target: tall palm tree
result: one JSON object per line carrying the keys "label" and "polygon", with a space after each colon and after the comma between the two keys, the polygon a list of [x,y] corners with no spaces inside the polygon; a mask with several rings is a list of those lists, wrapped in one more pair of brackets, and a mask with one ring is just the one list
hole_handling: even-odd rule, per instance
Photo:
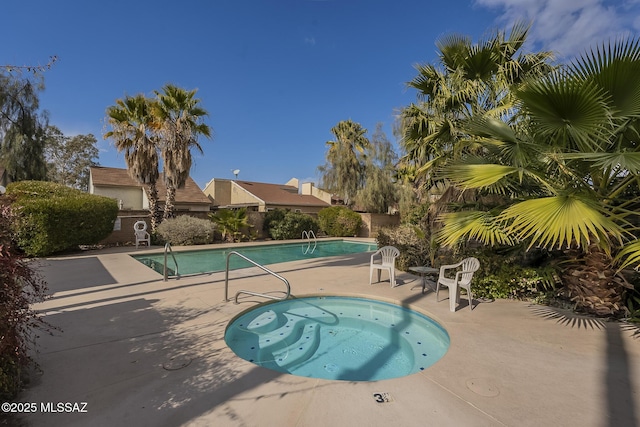
{"label": "tall palm tree", "polygon": [[130,176],[143,185],[149,202],[151,228],[154,232],[161,219],[158,198],[157,182],[159,177],[159,166],[158,143],[153,130],[154,118],[151,113],[150,101],[142,94],[131,97],[126,95],[124,99],[116,99],[116,105],[107,108],[107,120],[112,129],[104,135],[104,138],[113,138],[116,149],[121,152],[123,151]]}
{"label": "tall palm tree", "polygon": [[365,135],[367,131],[360,124],[349,120],[339,122],[331,130],[336,140],[326,142],[328,149],[326,156],[326,165],[319,168],[322,174],[322,185],[329,190],[337,193],[342,197],[346,205],[353,204],[357,192],[363,186],[364,174],[364,155],[370,144]]}
{"label": "tall palm tree", "polygon": [[167,189],[164,213],[164,219],[174,217],[174,206],[176,189],[184,186],[189,175],[192,164],[191,148],[195,149],[202,153],[202,148],[198,142],[198,136],[211,137],[211,128],[203,122],[204,117],[208,116],[208,112],[200,106],[200,99],[195,98],[196,90],[189,91],[170,84],[163,86],[162,92],[156,91],[157,99],[153,104],[153,114],[156,121],[155,125],[160,138],[161,155],[164,167],[164,181]]}
{"label": "tall palm tree", "polygon": [[449,244],[471,237],[493,244],[512,244],[523,242],[529,247],[542,247],[568,250],[575,259],[565,276],[567,289],[580,307],[598,315],[619,314],[624,311],[622,296],[628,285],[619,270],[640,263],[640,244],[638,226],[640,219],[640,88],[640,40],[621,40],[589,52],[563,69],[520,87],[515,94],[521,102],[522,114],[509,124],[485,117],[479,117],[470,122],[466,130],[474,142],[483,145],[484,159],[468,156],[444,168],[442,174],[459,186],[502,195],[501,203],[495,204],[492,210],[466,210],[444,215],[443,240]]}

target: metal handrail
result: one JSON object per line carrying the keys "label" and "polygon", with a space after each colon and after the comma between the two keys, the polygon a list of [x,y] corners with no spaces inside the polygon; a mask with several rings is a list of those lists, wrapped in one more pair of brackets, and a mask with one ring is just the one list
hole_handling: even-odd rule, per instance
{"label": "metal handrail", "polygon": [[170,253],[174,263],[175,267],[175,274],[177,279],[181,278],[180,277],[179,271],[178,264],[169,242],[168,241],[165,245],[164,252],[164,261],[163,270],[164,282],[168,281],[168,276],[167,261],[168,257],[167,254]]}
{"label": "metal handrail", "polygon": [[306,237],[310,242],[312,237],[316,242],[317,240],[315,233],[311,230],[308,231],[304,230],[303,232],[302,230],[302,237],[300,238],[304,239],[306,234]]}
{"label": "metal handrail", "polygon": [[[317,240],[313,230],[309,230],[309,231],[304,230],[302,233],[302,239],[307,238],[308,242],[306,249],[303,249],[303,254],[311,253],[311,254],[315,251],[317,244]],[[311,248],[311,238],[313,236],[313,241],[314,245],[312,250]]]}
{"label": "metal handrail", "polygon": [[238,304],[238,296],[241,294],[246,294],[255,296],[259,296],[276,300],[283,300],[289,298],[290,294],[290,285],[287,279],[272,271],[262,265],[235,251],[231,251],[226,258],[225,283],[225,294],[224,301],[228,302],[228,287],[229,265],[230,256],[234,255],[238,256],[271,275],[283,281],[286,286],[286,295],[282,298],[266,294],[243,290],[239,290],[236,294],[235,299],[235,303]]}

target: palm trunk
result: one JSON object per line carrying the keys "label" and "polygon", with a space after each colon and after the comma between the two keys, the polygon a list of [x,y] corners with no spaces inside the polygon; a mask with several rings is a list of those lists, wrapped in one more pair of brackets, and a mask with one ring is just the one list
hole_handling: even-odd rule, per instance
{"label": "palm trunk", "polygon": [[593,315],[602,316],[612,316],[617,317],[623,315],[626,311],[623,300],[624,289],[633,288],[626,280],[612,265],[611,258],[600,250],[592,246],[588,249],[588,253],[581,259],[570,265],[564,270],[563,281],[570,298],[576,303],[576,308]]}
{"label": "palm trunk", "polygon": [[150,222],[151,230],[152,235],[156,230],[157,226],[160,224],[162,217],[158,201],[158,193],[157,188],[155,183],[150,183],[146,189],[147,193],[147,197],[149,201]]}
{"label": "palm trunk", "polygon": [[174,205],[176,190],[173,185],[167,185],[167,190],[164,211],[163,219],[175,218],[174,211]]}

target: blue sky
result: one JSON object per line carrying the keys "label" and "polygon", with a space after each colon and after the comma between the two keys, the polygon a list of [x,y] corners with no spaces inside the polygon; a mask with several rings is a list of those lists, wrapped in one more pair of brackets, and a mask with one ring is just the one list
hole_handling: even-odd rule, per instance
{"label": "blue sky", "polygon": [[398,110],[416,100],[415,92],[407,89],[405,84],[415,76],[414,64],[435,62],[437,38],[450,33],[468,34],[476,40],[495,28],[507,28],[518,18],[532,21],[531,48],[555,50],[558,57],[569,58],[593,45],[615,37],[639,34],[640,26],[640,0],[453,0],[436,2],[409,0],[186,0],[180,2],[160,0],[113,0],[109,2],[32,0],[27,2],[12,1],[2,6],[0,64],[23,65],[45,64],[52,54],[60,59],[45,75],[46,90],[41,94],[41,107],[49,112],[50,122],[68,135],[93,133],[99,141],[100,165],[125,168],[124,159],[102,135],[109,130],[104,123],[105,109],[124,95],[151,94],[167,83],[197,90],[203,106],[210,114],[207,121],[214,131],[213,140],[201,139],[204,155],[196,154],[191,175],[202,188],[212,178],[233,178],[232,170],[240,169],[240,179],[284,184],[293,176],[305,181],[318,179],[317,166],[324,164],[325,142],[332,139],[331,128],[341,120],[352,119],[372,132],[380,121],[389,139],[395,142],[391,129]]}

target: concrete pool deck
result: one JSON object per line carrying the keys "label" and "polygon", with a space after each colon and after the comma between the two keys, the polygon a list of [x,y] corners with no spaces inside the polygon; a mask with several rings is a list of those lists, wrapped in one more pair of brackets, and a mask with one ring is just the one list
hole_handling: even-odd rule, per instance
{"label": "concrete pool deck", "polygon": [[[471,312],[463,299],[456,313],[449,312],[448,299],[437,303],[433,291],[422,293],[420,277],[397,271],[398,287],[390,288],[388,280],[369,286],[369,253],[285,263],[268,266],[291,282],[293,296],[314,294],[368,296],[417,308],[439,322],[451,336],[451,347],[441,360],[422,372],[406,377],[375,382],[329,381],[292,376],[264,369],[238,358],[224,343],[224,328],[235,315],[264,300],[244,297],[241,303],[224,302],[224,272],[162,281],[162,276],[128,256],[144,249],[114,248],[38,261],[53,298],[36,306],[59,331],[39,334],[37,360],[42,370],[14,402],[36,403],[38,412],[20,416],[18,420],[32,426],[103,426],[124,425],[147,426],[360,426],[640,426],[640,331],[630,325],[575,315],[569,311],[511,301],[479,302]],[[283,289],[283,283],[255,268],[230,272],[229,298],[241,289],[266,292]],[[83,413],[48,413],[40,410],[58,402],[87,403]],[[390,396],[389,402],[379,403],[378,393]]]}

